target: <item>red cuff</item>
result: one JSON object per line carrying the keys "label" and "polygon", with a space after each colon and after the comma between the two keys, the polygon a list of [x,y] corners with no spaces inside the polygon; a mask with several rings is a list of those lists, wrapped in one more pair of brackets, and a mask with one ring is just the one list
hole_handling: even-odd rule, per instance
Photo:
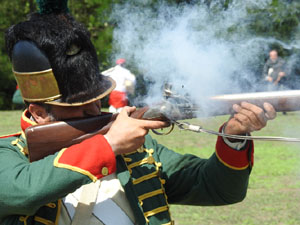
{"label": "red cuff", "polygon": [[81,173],[90,177],[94,181],[103,177],[104,176],[114,173],[116,170],[116,161],[115,156],[110,146],[106,140],[103,135],[96,135],[88,139],[87,139],[80,143],[67,148],[60,151],[54,162],[54,166],[69,169]]}
{"label": "red cuff", "polygon": [[[231,148],[224,142],[223,138],[219,136],[217,140],[216,147],[216,154],[219,160],[226,166],[233,169],[237,170],[241,170],[245,169],[249,166],[250,162],[252,167],[253,166],[254,158],[254,148],[253,141],[247,141],[246,145],[243,150],[236,150]],[[219,131],[220,133],[221,131],[223,126],[222,126]]]}

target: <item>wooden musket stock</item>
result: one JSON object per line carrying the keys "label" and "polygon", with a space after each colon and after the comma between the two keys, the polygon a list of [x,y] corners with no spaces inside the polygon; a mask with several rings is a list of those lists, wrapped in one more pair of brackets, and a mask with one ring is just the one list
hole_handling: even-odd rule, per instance
{"label": "wooden musket stock", "polygon": [[[110,127],[112,123],[116,118],[118,114],[102,113],[102,115],[88,118],[63,121],[52,122],[47,124],[39,125],[32,126],[26,129],[25,132],[30,162],[36,161],[41,159],[49,155],[53,154],[62,149],[81,142],[86,139],[91,137],[97,134],[106,134]],[[155,118],[143,118],[145,113],[148,109],[148,107],[144,107],[137,110],[130,115],[133,118],[140,119],[163,120],[168,120],[164,117],[163,116]]]}

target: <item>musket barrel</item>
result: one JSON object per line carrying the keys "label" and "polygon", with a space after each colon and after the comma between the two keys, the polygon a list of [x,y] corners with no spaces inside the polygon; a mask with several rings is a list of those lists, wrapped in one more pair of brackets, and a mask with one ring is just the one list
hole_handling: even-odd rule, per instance
{"label": "musket barrel", "polygon": [[213,115],[223,115],[232,113],[232,108],[233,104],[239,104],[244,101],[257,105],[262,107],[264,102],[267,102],[273,105],[273,106],[277,112],[281,112],[296,111],[300,110],[300,90],[289,90],[285,91],[261,92],[248,93],[232,94],[221,95],[210,97],[210,103],[212,107],[216,107],[216,111]]}

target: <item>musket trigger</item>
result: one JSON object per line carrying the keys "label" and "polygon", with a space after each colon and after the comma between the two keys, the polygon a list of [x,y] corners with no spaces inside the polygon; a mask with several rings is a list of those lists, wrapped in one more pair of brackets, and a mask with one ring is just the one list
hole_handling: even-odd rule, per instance
{"label": "musket trigger", "polygon": [[165,132],[159,132],[154,129],[152,129],[152,132],[157,135],[167,135],[171,133],[173,131],[174,127],[174,123],[171,123],[170,130],[168,130],[168,131],[164,133]]}

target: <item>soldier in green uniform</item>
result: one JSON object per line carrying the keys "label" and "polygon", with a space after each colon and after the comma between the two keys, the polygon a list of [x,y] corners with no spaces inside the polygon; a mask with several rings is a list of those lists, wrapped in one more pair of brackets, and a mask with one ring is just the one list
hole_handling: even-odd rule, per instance
{"label": "soldier in green uniform", "polygon": [[[21,124],[22,132],[0,138],[0,220],[2,225],[78,224],[82,225],[97,224],[117,225],[130,224],[174,224],[169,211],[169,204],[182,204],[212,206],[230,204],[242,201],[246,195],[249,177],[253,163],[253,143],[249,141],[230,140],[219,137],[216,144],[216,150],[209,159],[203,159],[190,154],[178,154],[159,144],[147,134],[149,129],[165,127],[167,123],[160,121],[137,120],[129,117],[136,107],[125,107],[105,135],[96,135],[35,162],[29,162],[26,140],[24,130],[32,125],[45,123],[51,121],[92,116],[101,114],[101,99],[114,89],[114,81],[99,72],[97,56],[86,29],[69,15],[66,1],[39,1],[41,11],[32,15],[29,19],[11,27],[6,33],[6,43],[9,55],[12,61],[14,73],[27,108],[22,115]],[[265,110],[251,104],[243,103],[233,107],[236,113],[219,129],[226,134],[244,134],[266,127],[267,120],[274,118],[276,113],[271,105],[265,104]]]}

